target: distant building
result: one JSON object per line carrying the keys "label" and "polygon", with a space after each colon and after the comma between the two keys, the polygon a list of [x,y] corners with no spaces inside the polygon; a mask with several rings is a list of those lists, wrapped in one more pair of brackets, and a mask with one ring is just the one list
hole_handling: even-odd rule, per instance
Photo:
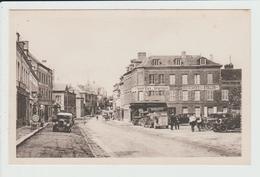
{"label": "distant building", "polygon": [[138,59],[133,59],[127,69],[126,73],[121,78],[120,98],[123,111],[122,115],[125,120],[131,120],[132,117],[137,115],[141,112],[146,111],[153,111],[166,110],[170,113],[173,112],[177,114],[195,113],[198,116],[203,115],[203,116],[220,111],[222,111],[220,93],[220,68],[223,66],[209,59],[199,55],[188,55],[183,51],[181,55],[159,56],[151,56],[147,57],[145,52],[138,52]]}
{"label": "distant building", "polygon": [[225,112],[229,112],[234,113],[232,112],[239,113],[240,113],[241,109],[241,84],[242,70],[240,69],[234,69],[233,64],[229,63],[231,64],[225,65],[225,69],[221,69],[221,96],[223,111]]}
{"label": "distant building", "polygon": [[76,93],[75,95],[73,88],[65,84],[54,83],[53,94],[53,99],[54,105],[58,105],[60,111],[68,112],[71,113],[76,116]]}
{"label": "distant building", "polygon": [[86,115],[85,110],[85,96],[86,92],[84,91],[82,87],[77,86],[76,88],[75,86],[76,100],[76,117],[82,117]]}

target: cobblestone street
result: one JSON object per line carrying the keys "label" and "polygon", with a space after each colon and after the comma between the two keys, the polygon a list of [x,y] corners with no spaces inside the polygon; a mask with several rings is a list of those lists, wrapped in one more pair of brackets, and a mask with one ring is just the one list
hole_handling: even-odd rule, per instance
{"label": "cobblestone street", "polygon": [[61,157],[94,157],[88,145],[84,139],[77,125],[74,126],[71,133],[57,132],[52,132],[52,126],[50,125],[44,129],[30,138],[19,146],[17,148],[17,157],[54,157],[52,158]]}
{"label": "cobblestone street", "polygon": [[189,126],[181,126],[180,131],[165,129],[153,129],[136,126],[127,123],[116,121],[105,121],[101,119],[98,120],[94,119],[90,119],[85,125],[80,123],[80,127],[84,128],[87,132],[91,134],[93,141],[97,142],[110,156],[117,157],[194,157],[198,156],[203,157],[230,156],[241,156],[241,133],[216,133],[211,131],[199,132],[191,132]]}
{"label": "cobblestone street", "polygon": [[52,126],[50,125],[17,147],[17,157],[95,157],[99,158],[112,157],[206,157],[229,156],[241,156],[241,133],[218,133],[210,131],[198,132],[191,132],[189,126],[181,126],[180,130],[160,129],[145,128],[138,126],[134,126],[128,123],[120,121],[106,121],[100,117],[97,121],[95,118],[89,119],[77,120],[76,124],[73,128],[71,133],[57,132],[52,132]]}

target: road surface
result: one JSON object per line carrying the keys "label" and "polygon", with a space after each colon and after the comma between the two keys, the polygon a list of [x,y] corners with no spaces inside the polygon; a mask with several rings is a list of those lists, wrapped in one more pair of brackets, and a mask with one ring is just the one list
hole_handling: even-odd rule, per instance
{"label": "road surface", "polygon": [[241,133],[217,133],[208,131],[206,132],[191,132],[189,126],[181,126],[179,132],[178,130],[160,129],[153,129],[129,125],[129,124],[117,121],[110,121],[91,119],[85,124],[79,124],[80,128],[84,130],[87,134],[91,135],[91,138],[111,156],[114,157],[206,157],[229,156],[241,156]]}
{"label": "road surface", "polygon": [[43,130],[38,133],[17,147],[17,157],[51,157],[55,158],[62,157],[94,157],[89,147],[77,126],[74,126],[71,133],[57,132],[52,132],[52,126],[50,125]]}
{"label": "road surface", "polygon": [[50,125],[17,147],[17,157],[81,157],[85,158],[92,157],[173,157],[207,157],[230,156],[241,156],[241,133],[217,133],[209,131],[201,132],[191,132],[190,127],[181,125],[180,130],[158,129],[147,128],[136,126],[120,121],[106,121],[100,118],[97,120],[94,118],[86,120],[77,120],[73,128],[71,133],[56,132],[52,132],[52,127]]}

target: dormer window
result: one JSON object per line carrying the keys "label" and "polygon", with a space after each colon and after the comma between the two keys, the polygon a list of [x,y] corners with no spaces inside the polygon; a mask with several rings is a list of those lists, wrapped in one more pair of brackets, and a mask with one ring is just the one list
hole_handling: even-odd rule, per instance
{"label": "dormer window", "polygon": [[160,59],[153,59],[151,63],[153,64],[151,65],[160,65],[161,64]]}
{"label": "dormer window", "polygon": [[180,58],[176,58],[174,61],[174,65],[181,65],[182,64],[182,60]]}
{"label": "dormer window", "polygon": [[204,58],[200,58],[199,60],[199,64],[202,65],[206,65],[206,59]]}

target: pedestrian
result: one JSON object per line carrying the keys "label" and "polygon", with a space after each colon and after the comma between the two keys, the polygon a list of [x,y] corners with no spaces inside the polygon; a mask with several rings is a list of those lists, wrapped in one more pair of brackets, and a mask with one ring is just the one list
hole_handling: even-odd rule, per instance
{"label": "pedestrian", "polygon": [[[176,117],[174,113],[172,113],[170,117],[170,120],[171,130],[173,130],[173,126],[174,126],[176,121]],[[175,128],[176,130],[176,127]]]}
{"label": "pedestrian", "polygon": [[190,115],[189,120],[189,124],[190,122],[192,132],[194,132],[194,128],[196,124],[196,119],[195,114],[191,114],[193,115]]}
{"label": "pedestrian", "polygon": [[175,129],[177,130],[178,129],[179,131],[180,118],[178,114],[177,116],[174,117],[176,117],[175,120]]}
{"label": "pedestrian", "polygon": [[98,120],[98,115],[96,115],[96,120]]}
{"label": "pedestrian", "polygon": [[197,127],[199,131],[201,131],[202,125],[202,120],[201,116],[200,116],[196,118],[197,123]]}

